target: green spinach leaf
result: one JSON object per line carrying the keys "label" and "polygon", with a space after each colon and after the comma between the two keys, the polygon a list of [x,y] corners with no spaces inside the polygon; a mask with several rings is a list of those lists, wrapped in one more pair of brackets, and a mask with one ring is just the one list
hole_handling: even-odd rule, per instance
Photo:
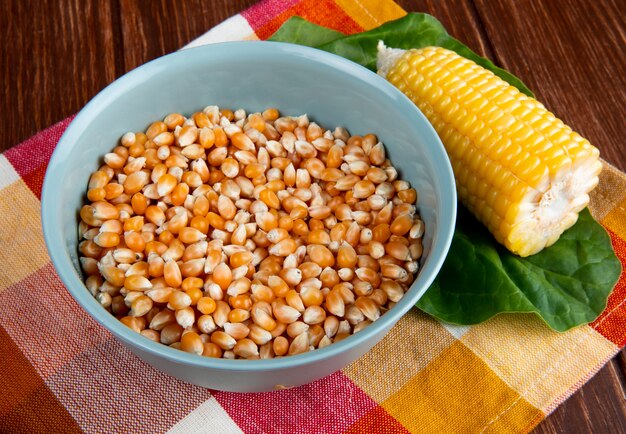
{"label": "green spinach leaf", "polygon": [[459,207],[459,213],[454,237],[450,251],[436,280],[416,305],[421,309],[446,322],[467,325],[480,323],[502,312],[533,312],[539,315],[549,326],[558,331],[564,331],[576,326],[593,321],[602,311],[621,271],[621,265],[612,248],[610,239],[606,232],[592,217],[587,208],[580,213],[578,222],[561,236],[555,244],[534,255],[524,258],[512,254],[493,239],[492,235],[464,207]]}
{"label": "green spinach leaf", "polygon": [[337,39],[345,37],[343,33],[314,24],[298,16],[294,16],[287,20],[269,39],[270,41],[283,42],[307,46],[316,48],[322,45]]}

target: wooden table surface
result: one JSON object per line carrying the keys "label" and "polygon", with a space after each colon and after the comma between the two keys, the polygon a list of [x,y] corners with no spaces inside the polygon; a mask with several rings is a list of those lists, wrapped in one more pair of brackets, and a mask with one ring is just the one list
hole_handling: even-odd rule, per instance
{"label": "wooden table surface", "polygon": [[[122,74],[156,57],[174,51],[225,19],[253,4],[255,0],[0,0],[0,32],[3,43],[0,49],[0,82],[4,83],[4,95],[0,102],[0,151],[10,148],[42,129],[76,112],[100,90]],[[490,58],[522,79],[553,112],[598,147],[605,159],[622,170],[626,170],[625,118],[626,86],[626,18],[623,1],[615,0],[404,0],[397,2],[408,11],[427,12],[437,17],[452,34],[480,54]],[[591,380],[535,429],[538,433],[626,432],[626,357],[623,351]]]}

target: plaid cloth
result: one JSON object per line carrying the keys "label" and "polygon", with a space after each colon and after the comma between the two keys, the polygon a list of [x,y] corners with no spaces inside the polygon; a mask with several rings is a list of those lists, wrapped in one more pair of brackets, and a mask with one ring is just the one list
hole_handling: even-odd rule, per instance
{"label": "plaid cloth", "polygon": [[[390,333],[365,356],[338,372],[309,385],[272,393],[244,394],[213,391],[183,383],[148,366],[123,347],[79,307],[64,288],[47,255],[40,226],[40,192],[47,163],[56,144],[71,119],[64,120],[0,155],[0,314],[0,432],[216,432],[336,433],[529,431],[598,371],[626,342],[626,277],[623,273],[604,313],[594,323],[560,334],[552,331],[533,315],[502,315],[481,325],[466,327],[444,325],[415,309],[403,317]],[[267,0],[220,24],[189,46],[225,40],[267,38],[289,17],[296,14],[320,24],[348,33],[362,31],[403,15],[405,11],[389,0]],[[626,263],[626,175],[605,163],[598,188],[592,193],[591,212],[607,229],[622,263]]]}

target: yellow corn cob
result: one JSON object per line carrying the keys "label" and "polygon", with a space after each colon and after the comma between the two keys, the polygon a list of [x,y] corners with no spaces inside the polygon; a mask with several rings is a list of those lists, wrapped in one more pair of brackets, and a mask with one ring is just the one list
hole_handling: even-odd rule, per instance
{"label": "yellow corn cob", "polygon": [[378,71],[413,101],[431,122],[446,148],[454,171],[460,200],[490,231],[498,241],[520,256],[529,256],[554,243],[564,231],[575,223],[579,213],[589,202],[588,194],[597,184],[601,167],[598,150],[558,119],[539,102],[525,95],[489,71],[449,50],[438,47],[428,47],[409,51],[386,48],[381,42],[379,46]]}

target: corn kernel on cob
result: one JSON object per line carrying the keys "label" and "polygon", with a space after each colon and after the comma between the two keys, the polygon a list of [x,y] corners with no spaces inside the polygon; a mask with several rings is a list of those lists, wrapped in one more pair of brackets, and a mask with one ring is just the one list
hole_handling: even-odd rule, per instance
{"label": "corn kernel on cob", "polygon": [[558,119],[541,104],[474,62],[442,47],[429,47],[405,51],[386,47],[381,42],[379,46],[378,71],[413,101],[427,117],[439,135],[449,155],[455,176],[460,200],[490,231],[501,244],[520,256],[531,255],[554,243],[562,233],[576,222],[579,213],[589,202],[588,193],[597,185],[601,164],[598,150]]}

